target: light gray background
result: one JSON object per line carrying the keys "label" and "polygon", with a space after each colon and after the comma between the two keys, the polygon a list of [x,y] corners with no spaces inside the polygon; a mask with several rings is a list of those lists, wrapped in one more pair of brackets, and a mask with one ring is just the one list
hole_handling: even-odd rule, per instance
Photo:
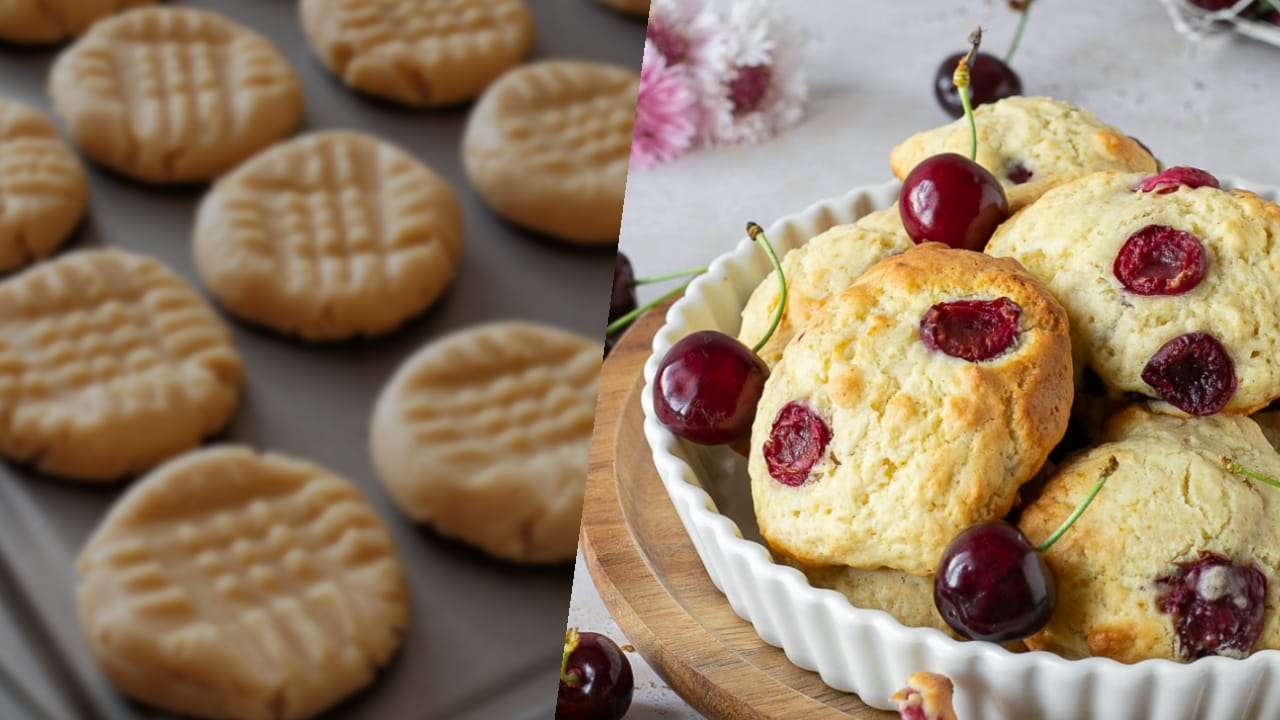
{"label": "light gray background", "polygon": [[[543,321],[598,337],[604,324],[613,257],[612,249],[581,250],[537,238],[499,222],[467,186],[458,148],[467,108],[415,111],[360,97],[337,83],[311,55],[300,31],[295,2],[284,0],[201,0],[176,3],[216,9],[264,33],[280,46],[303,79],[307,98],[306,129],[343,127],[369,130],[404,146],[455,183],[466,214],[465,254],[456,283],[434,308],[389,338],[331,346],[310,346],[232,322],[249,374],[243,405],[225,439],[307,457],[359,483],[390,526],[411,576],[412,625],[403,650],[369,690],[331,715],[343,718],[479,719],[552,717],[571,568],[523,569],[493,562],[403,520],[380,490],[365,450],[366,426],[375,393],[400,361],[430,338],[480,321],[516,317]],[[0,467],[0,591],[0,663],[14,666],[57,718],[148,716],[139,709],[121,705],[95,675],[85,654],[73,614],[71,557],[120,490],[84,488],[43,479],[19,468]],[[109,245],[155,255],[194,281],[189,230],[203,186],[156,190],[91,167],[92,205],[87,221],[67,249]],[[643,21],[614,13],[589,0],[531,0],[539,36],[534,56],[591,58],[639,67]],[[57,49],[27,49],[0,45],[0,93],[48,109],[44,77]],[[5,705],[7,694],[0,691],[0,719],[26,720],[27,714]],[[19,584],[39,611],[21,608]]]}
{"label": "light gray background", "polygon": [[[639,276],[701,266],[737,243],[749,218],[765,224],[856,186],[890,180],[887,159],[890,148],[912,133],[949,121],[933,99],[930,82],[942,57],[962,49],[969,31],[980,23],[987,29],[985,50],[1003,56],[1017,19],[1000,0],[777,0],[778,12],[808,31],[813,39],[807,64],[813,97],[804,122],[767,143],[697,152],[650,171],[633,171],[629,179],[621,241]],[[1037,0],[1015,64],[1027,94],[1049,95],[1080,104],[1142,140],[1167,164],[1187,164],[1267,184],[1280,184],[1280,49],[1250,41],[1220,38],[1192,47],[1173,30],[1159,0]],[[637,698],[628,720],[697,717],[635,654]],[[609,618],[580,561],[575,579],[570,624],[622,637]],[[643,288],[642,296],[653,297],[663,288]]]}

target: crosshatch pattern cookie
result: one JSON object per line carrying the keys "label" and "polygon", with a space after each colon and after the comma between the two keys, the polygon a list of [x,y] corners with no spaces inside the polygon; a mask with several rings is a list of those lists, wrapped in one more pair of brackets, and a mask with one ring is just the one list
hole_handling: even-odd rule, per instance
{"label": "crosshatch pattern cookie", "polygon": [[[771,367],[779,361],[787,344],[821,308],[828,298],[841,292],[875,263],[893,254],[904,252],[915,245],[902,224],[897,204],[890,208],[868,214],[854,223],[834,226],[782,257],[782,266],[788,286],[788,301],[780,324],[758,355]],[[775,272],[771,272],[756,288],[742,311],[742,322],[738,337],[749,348],[768,332],[779,298],[778,280]]]}
{"label": "crosshatch pattern cookie", "polygon": [[109,481],[142,471],[221,430],[237,407],[243,369],[227,327],[186,282],[154,259],[113,250],[76,252],[38,265],[0,284],[0,454],[13,461],[35,464],[42,472],[87,481]]}
{"label": "crosshatch pattern cookie", "polygon": [[[980,106],[974,110],[978,134],[977,162],[992,173],[1004,187],[1013,212],[1030,204],[1053,187],[1097,171],[1156,172],[1157,162],[1137,141],[1115,128],[1103,123],[1089,111],[1051,98],[1016,96]],[[971,142],[969,124],[962,118],[953,123],[916,134],[892,150],[890,160],[891,170],[902,180],[923,160],[935,154],[953,152],[968,156]]]}
{"label": "crosshatch pattern cookie", "polygon": [[402,567],[386,527],[351,483],[309,463],[238,447],[218,447],[186,454],[156,469],[121,498],[84,547],[78,562],[80,621],[91,647],[109,678],[124,692],[154,707],[199,718],[274,720],[311,717],[368,684],[399,645],[408,620],[408,597]]}
{"label": "crosshatch pattern cookie", "polygon": [[471,182],[495,212],[512,222],[566,241],[583,244],[616,244],[621,218],[639,75],[632,70],[596,63],[576,61],[544,61],[523,66],[504,75],[487,90],[470,117],[464,138],[463,157]]}
{"label": "crosshatch pattern cookie", "polygon": [[399,507],[414,520],[430,524],[443,534],[468,542],[499,558],[526,563],[547,563],[571,560],[575,554],[601,357],[601,344],[551,327],[515,322],[501,322],[470,328],[428,344],[399,369],[379,398],[371,425],[371,451],[379,475]]}
{"label": "crosshatch pattern cookie", "polygon": [[303,26],[312,47],[330,71],[354,89],[411,106],[442,106],[474,99],[495,78],[526,56],[534,43],[533,18],[525,0],[302,0],[299,5]]}
{"label": "crosshatch pattern cookie", "polygon": [[25,104],[0,98],[0,271],[11,270],[48,255],[63,243],[82,218],[88,202],[88,186],[84,170],[75,154],[60,138],[52,123],[43,115]]}
{"label": "crosshatch pattern cookie", "polygon": [[[1181,412],[1246,414],[1263,408],[1280,395],[1280,287],[1275,280],[1280,261],[1280,207],[1245,190],[1224,190],[1211,186],[1189,187],[1172,180],[1168,187],[1144,191],[1138,187],[1149,177],[1141,174],[1097,173],[1054,189],[999,228],[986,248],[989,254],[1015,258],[1054,293],[1070,314],[1074,348],[1081,367],[1088,365],[1099,375],[1113,399],[1132,393],[1165,399]],[[1177,168],[1161,175],[1177,179]],[[1191,348],[1179,354],[1165,349]]]}
{"label": "crosshatch pattern cookie", "polygon": [[6,0],[0,3],[0,39],[11,42],[34,44],[56,43],[81,34],[96,20],[122,10],[139,6],[153,4],[157,0]]}
{"label": "crosshatch pattern cookie", "polygon": [[448,183],[403,150],[366,134],[340,131],[311,134],[263,152],[220,180],[206,197],[198,213],[194,241],[197,269],[222,305],[243,319],[312,340],[333,340],[386,333],[429,306],[453,279],[462,244],[462,212]]}
{"label": "crosshatch pattern cookie", "polygon": [[113,170],[143,181],[159,183],[207,181],[269,144],[291,133],[301,119],[303,100],[297,77],[280,52],[264,37],[215,13],[187,8],[157,6],[135,9],[100,22],[58,58],[50,74],[50,91],[59,114],[66,120],[71,137],[91,159]]}

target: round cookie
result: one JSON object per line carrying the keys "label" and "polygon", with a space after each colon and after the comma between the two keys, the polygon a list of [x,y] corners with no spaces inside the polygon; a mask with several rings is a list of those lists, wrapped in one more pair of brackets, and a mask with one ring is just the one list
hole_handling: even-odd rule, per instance
{"label": "round cookie", "polygon": [[332,73],[353,89],[410,106],[421,107],[451,105],[473,99],[499,75],[522,60],[531,50],[534,40],[534,21],[525,0],[301,0],[299,7],[303,28],[314,51]]}
{"label": "round cookie", "polygon": [[312,133],[264,151],[219,180],[200,204],[193,241],[197,270],[219,302],[240,318],[311,340],[333,340],[385,334],[428,307],[445,289],[454,276],[462,248],[462,214],[453,191],[445,180],[401,149],[372,136],[344,131]]}
{"label": "round cookie", "polygon": [[641,17],[648,17],[650,9],[650,0],[597,0],[602,4],[618,11]]}
{"label": "round cookie", "polygon": [[49,255],[65,241],[83,217],[88,201],[88,185],[83,167],[71,148],[60,139],[52,123],[42,114],[25,104],[0,98],[0,271],[12,270]]}
{"label": "round cookie", "polygon": [[1066,430],[1073,388],[1067,314],[1046,290],[1014,262],[928,243],[878,263],[833,299],[787,347],[765,384],[752,431],[748,466],[757,523],[770,548],[805,564],[897,570],[916,575],[931,575],[945,546],[965,527],[1004,516],[1014,503],[1019,487],[1035,474]]}
{"label": "round cookie", "polygon": [[6,0],[0,4],[0,40],[26,44],[53,44],[79,35],[99,19],[128,8],[153,4],[157,0]]}
{"label": "round cookie", "polygon": [[[1050,98],[1016,96],[980,106],[974,110],[978,134],[977,162],[992,173],[1004,186],[1011,210],[1015,211],[1034,202],[1048,190],[1063,183],[1097,171],[1156,172],[1158,163],[1141,144],[1119,130],[1103,123],[1087,110]],[[890,168],[899,179],[905,179],[915,166],[928,157],[948,151],[968,156],[971,141],[969,124],[962,118],[947,125],[915,134],[891,151]]]}
{"label": "round cookie", "polygon": [[84,36],[59,56],[51,71],[49,88],[58,114],[66,121],[72,139],[93,161],[129,177],[152,183],[198,182],[212,179],[262,148],[294,131],[302,117],[303,99],[298,79],[284,57],[266,38],[215,13],[189,8],[157,6],[135,9],[96,23]]}
{"label": "round cookie", "polygon": [[184,280],[154,259],[115,250],[76,251],[40,264],[0,284],[0,455],[15,462],[31,463],[44,473],[85,481],[109,481],[135,474],[195,445],[225,427],[237,405],[244,372],[228,328]]}
{"label": "round cookie", "polygon": [[[1070,460],[1053,475],[1040,496],[1024,510],[1019,524],[1034,545],[1044,540],[1068,516],[1093,485],[1112,456],[1119,466],[1090,506],[1044,557],[1056,577],[1059,604],[1046,629],[1026,641],[1029,648],[1050,650],[1070,658],[1104,655],[1126,663],[1155,658],[1186,661],[1202,653],[1195,650],[1201,637],[1178,629],[1189,616],[1168,592],[1186,585],[1177,579],[1188,567],[1216,556],[1244,569],[1244,576],[1265,579],[1265,599],[1240,592],[1238,609],[1263,614],[1259,637],[1251,647],[1226,647],[1220,654],[1238,656],[1266,648],[1280,649],[1280,490],[1228,473],[1220,460],[1226,456],[1254,470],[1280,478],[1280,459],[1253,421],[1242,417],[1182,418],[1151,412],[1135,406],[1111,419],[1103,444]],[[1213,592],[1213,573],[1204,573],[1198,590],[1224,599],[1231,582],[1223,583]]]}
{"label": "round cookie", "polygon": [[503,321],[469,328],[432,342],[404,363],[381,393],[371,421],[370,444],[376,470],[396,504],[413,520],[430,524],[442,534],[473,545],[498,558],[524,563],[555,563],[573,559],[576,549],[601,357],[601,344],[548,326]]}
{"label": "round cookie", "polygon": [[[1094,369],[1114,398],[1133,393],[1170,400],[1182,411],[1200,415],[1218,411],[1242,415],[1261,409],[1280,395],[1280,286],[1275,281],[1275,268],[1280,267],[1280,207],[1248,192],[1178,186],[1146,192],[1135,189],[1145,176],[1137,174],[1098,173],[1058,187],[1000,227],[986,248],[989,254],[1017,259],[1061,300],[1070,315],[1078,366]],[[1204,352],[1218,348],[1202,367],[1188,356],[1172,366],[1161,359],[1184,342],[1178,338],[1192,338]],[[1212,392],[1167,369],[1183,366],[1215,378]],[[1141,258],[1137,271],[1124,263]]]}
{"label": "round cookie", "polygon": [[463,158],[472,185],[496,213],[514,223],[571,243],[591,245],[615,245],[620,227],[639,75],[628,69],[584,61],[551,60],[528,64],[510,71],[489,87],[470,115],[463,142]]}
{"label": "round cookie", "polygon": [[[842,291],[874,264],[887,257],[910,249],[915,244],[904,230],[896,203],[892,208],[871,213],[850,224],[837,225],[811,239],[782,257],[782,266],[788,285],[788,302],[779,326],[758,354],[771,367],[777,363],[790,339],[802,329],[830,297]],[[771,272],[757,287],[744,307],[738,339],[750,348],[769,330],[779,297],[776,272]]]}
{"label": "round cookie", "polygon": [[864,569],[836,566],[808,567],[799,563],[789,562],[804,573],[812,585],[841,592],[855,607],[885,611],[907,627],[925,627],[934,628],[954,637],[955,633],[940,616],[933,599],[933,575],[915,575],[891,569]]}
{"label": "round cookie", "polygon": [[225,446],[193,452],[168,462],[137,483],[118,501],[84,547],[78,560],[80,622],[90,647],[108,677],[125,693],[147,704],[179,715],[211,719],[312,717],[367,685],[399,644],[408,620],[408,596],[402,567],[386,527],[352,484],[315,465],[274,454],[259,454],[246,448]]}

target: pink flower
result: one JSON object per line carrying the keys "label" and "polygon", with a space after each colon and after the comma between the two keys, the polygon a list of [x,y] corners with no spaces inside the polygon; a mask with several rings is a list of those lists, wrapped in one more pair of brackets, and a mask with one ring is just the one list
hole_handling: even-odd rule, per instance
{"label": "pink flower", "polygon": [[679,66],[671,66],[653,43],[646,40],[638,92],[636,116],[631,149],[631,166],[637,168],[646,169],[684,154],[690,147],[697,132],[697,97],[685,72]]}

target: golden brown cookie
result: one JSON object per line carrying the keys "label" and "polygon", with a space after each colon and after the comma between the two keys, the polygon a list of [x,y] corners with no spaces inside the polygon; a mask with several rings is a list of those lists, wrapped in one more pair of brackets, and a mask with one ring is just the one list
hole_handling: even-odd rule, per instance
{"label": "golden brown cookie", "polygon": [[220,15],[192,8],[156,6],[131,10],[100,22],[59,56],[50,74],[50,94],[75,143],[94,161],[124,175],[152,183],[198,182],[212,179],[259,150],[295,130],[303,112],[302,90],[292,68],[272,43],[259,34]]}
{"label": "golden brown cookie", "polygon": [[9,271],[50,254],[64,242],[83,217],[88,201],[88,185],[84,170],[74,152],[62,141],[52,123],[42,114],[25,104],[0,98],[0,271]]}
{"label": "golden brown cookie", "polygon": [[368,135],[343,130],[309,134],[266,150],[218,181],[203,201],[197,219],[193,244],[198,272],[219,302],[238,317],[311,340],[333,340],[385,334],[428,307],[453,279],[462,247],[462,216],[454,192],[444,179],[400,148]]}
{"label": "golden brown cookie", "polygon": [[639,75],[628,69],[584,61],[553,60],[528,64],[506,73],[487,90],[471,114],[463,143],[463,158],[473,186],[496,213],[514,223],[571,243],[594,245],[615,245],[621,220]]}
{"label": "golden brown cookie", "polygon": [[402,365],[380,396],[370,425],[370,446],[377,472],[397,505],[415,521],[428,523],[443,534],[475,545],[493,556],[521,563],[551,563],[571,560],[575,554],[601,358],[601,344],[555,328],[519,322],[500,322],[465,329],[430,343]]}
{"label": "golden brown cookie", "polygon": [[145,470],[224,428],[236,407],[244,372],[228,328],[184,280],[154,259],[115,250],[76,251],[40,264],[0,284],[0,455],[17,462],[34,464],[42,472],[85,481],[111,481]]}
{"label": "golden brown cookie", "polygon": [[119,500],[84,547],[78,561],[80,621],[90,647],[109,678],[129,696],[166,711],[199,718],[280,720],[313,717],[368,684],[400,643],[408,618],[408,599],[403,570],[386,527],[352,484],[317,466],[275,454],[259,454],[246,448],[226,446],[192,452],[164,464],[136,484]]}
{"label": "golden brown cookie", "polygon": [[451,105],[473,99],[499,75],[522,60],[532,48],[534,37],[533,18],[525,0],[301,0],[299,7],[304,28],[311,45],[326,66],[347,85],[360,91],[411,106]]}
{"label": "golden brown cookie", "polygon": [[[1050,98],[1016,96],[979,106],[974,112],[978,133],[977,162],[992,173],[1005,188],[1011,210],[1015,211],[1033,202],[1053,187],[1097,171],[1156,172],[1156,160],[1135,140],[1121,131],[1103,123],[1087,110]],[[929,156],[947,152],[969,155],[971,133],[968,122],[962,118],[947,125],[916,134],[892,150],[890,168],[898,178],[905,179],[914,167]]]}
{"label": "golden brown cookie", "polygon": [[787,347],[765,384],[752,431],[749,464],[755,512],[761,534],[775,550],[809,565],[842,565],[869,570],[885,568],[923,576],[932,574],[944,548],[960,531],[976,523],[1003,517],[1014,503],[1019,487],[1035,474],[1066,430],[1073,388],[1069,338],[1065,310],[1015,262],[927,243],[876,264],[828,304]]}
{"label": "golden brown cookie", "polygon": [[100,18],[133,7],[153,4],[157,0],[6,0],[0,4],[0,39],[9,42],[29,44],[47,44],[56,43],[81,34]]}

